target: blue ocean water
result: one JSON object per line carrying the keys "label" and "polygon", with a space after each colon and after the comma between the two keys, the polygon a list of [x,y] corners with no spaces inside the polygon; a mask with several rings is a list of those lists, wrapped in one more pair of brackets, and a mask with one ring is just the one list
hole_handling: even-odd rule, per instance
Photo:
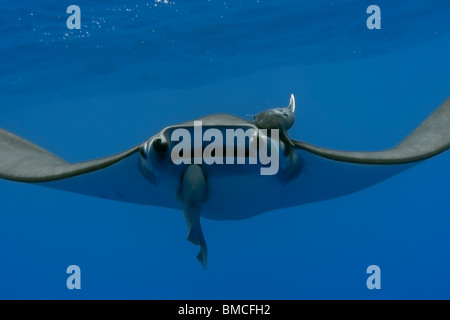
{"label": "blue ocean water", "polygon": [[[153,1],[65,2],[27,0],[18,2],[0,1],[0,126],[30,140],[73,163],[118,153],[142,142],[167,125],[214,113],[228,113],[243,117],[271,107],[287,105],[291,92],[297,98],[296,125],[289,131],[290,137],[325,147],[348,150],[379,150],[394,146],[450,96],[450,3],[446,1],[287,1],[213,1]],[[450,299],[450,218],[448,206],[450,152],[443,153],[380,184],[348,196],[292,208],[272,211],[246,220],[234,221],[201,220],[209,249],[208,269],[204,270],[195,258],[198,248],[185,241],[187,230],[181,211],[111,201],[25,184],[0,180],[0,299],[81,299]],[[68,30],[66,8],[73,3],[81,8],[81,30]],[[368,30],[366,7],[374,4],[381,8],[381,29]],[[77,264],[81,270],[81,290],[68,290],[66,268]],[[368,290],[366,268],[375,264],[381,269],[381,289]],[[261,190],[262,196],[270,198],[270,191]]]}

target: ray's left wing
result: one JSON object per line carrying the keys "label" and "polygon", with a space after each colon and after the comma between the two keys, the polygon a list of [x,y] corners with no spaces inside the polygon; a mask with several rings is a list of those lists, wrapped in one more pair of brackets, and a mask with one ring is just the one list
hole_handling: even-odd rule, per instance
{"label": "ray's left wing", "polygon": [[143,177],[139,165],[139,149],[141,144],[118,154],[94,160],[75,163],[70,163],[26,140],[5,130],[0,129],[0,178],[14,181],[34,183],[44,186],[114,200],[143,203],[144,199],[147,204],[161,205],[162,198],[151,193],[157,191],[157,187]]}
{"label": "ray's left wing", "polygon": [[107,167],[125,158],[138,151],[139,146],[130,149],[124,152],[111,156],[100,159],[72,164],[62,159],[40,147],[12,133],[0,128],[0,178],[16,181],[27,182],[42,182],[62,179],[75,176]]}

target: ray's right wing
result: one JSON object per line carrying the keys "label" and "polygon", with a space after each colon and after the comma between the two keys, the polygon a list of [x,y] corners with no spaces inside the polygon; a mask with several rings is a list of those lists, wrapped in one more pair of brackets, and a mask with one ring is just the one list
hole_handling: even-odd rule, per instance
{"label": "ray's right wing", "polygon": [[365,164],[399,164],[412,162],[426,159],[436,155],[450,148],[450,97],[418,127],[398,145],[390,149],[382,151],[368,152],[340,151],[314,146],[303,142],[292,140],[296,147],[310,152],[328,159],[345,162]]}

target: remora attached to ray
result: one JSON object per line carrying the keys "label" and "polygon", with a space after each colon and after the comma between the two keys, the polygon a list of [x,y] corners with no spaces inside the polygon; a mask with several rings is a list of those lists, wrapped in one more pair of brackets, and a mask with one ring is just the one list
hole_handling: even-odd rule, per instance
{"label": "remora attached to ray", "polygon": [[[198,258],[204,266],[207,258],[206,244],[200,224],[200,217],[219,220],[243,219],[268,211],[338,197],[363,189],[386,179],[424,160],[447,150],[450,146],[450,98],[446,101],[417,128],[395,147],[382,151],[367,152],[339,151],[316,146],[290,138],[286,132],[294,124],[295,100],[292,96],[288,107],[270,109],[256,115],[253,122],[228,114],[217,114],[195,119],[202,122],[203,130],[214,129],[224,132],[228,129],[276,129],[280,130],[280,171],[275,175],[260,175],[260,165],[243,164],[227,165],[211,164],[173,165],[170,155],[176,143],[169,138],[175,130],[181,128],[193,131],[194,120],[166,127],[143,143],[115,155],[79,163],[70,163],[18,136],[0,128],[0,178],[22,182],[35,183],[45,186],[108,199],[183,210],[189,230],[188,239],[201,248]],[[265,139],[270,142],[270,137]]]}

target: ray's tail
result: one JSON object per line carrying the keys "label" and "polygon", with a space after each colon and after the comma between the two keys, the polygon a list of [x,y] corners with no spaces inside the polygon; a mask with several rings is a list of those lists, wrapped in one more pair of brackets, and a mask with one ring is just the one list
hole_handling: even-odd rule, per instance
{"label": "ray's tail", "polygon": [[206,177],[200,166],[196,165],[189,165],[186,170],[181,179],[180,188],[178,192],[179,198],[183,203],[184,215],[188,229],[188,233],[187,240],[201,247],[197,257],[201,264],[206,268],[207,260],[207,245],[202,230],[200,222],[201,207],[203,202],[206,201],[207,195],[207,184]]}

